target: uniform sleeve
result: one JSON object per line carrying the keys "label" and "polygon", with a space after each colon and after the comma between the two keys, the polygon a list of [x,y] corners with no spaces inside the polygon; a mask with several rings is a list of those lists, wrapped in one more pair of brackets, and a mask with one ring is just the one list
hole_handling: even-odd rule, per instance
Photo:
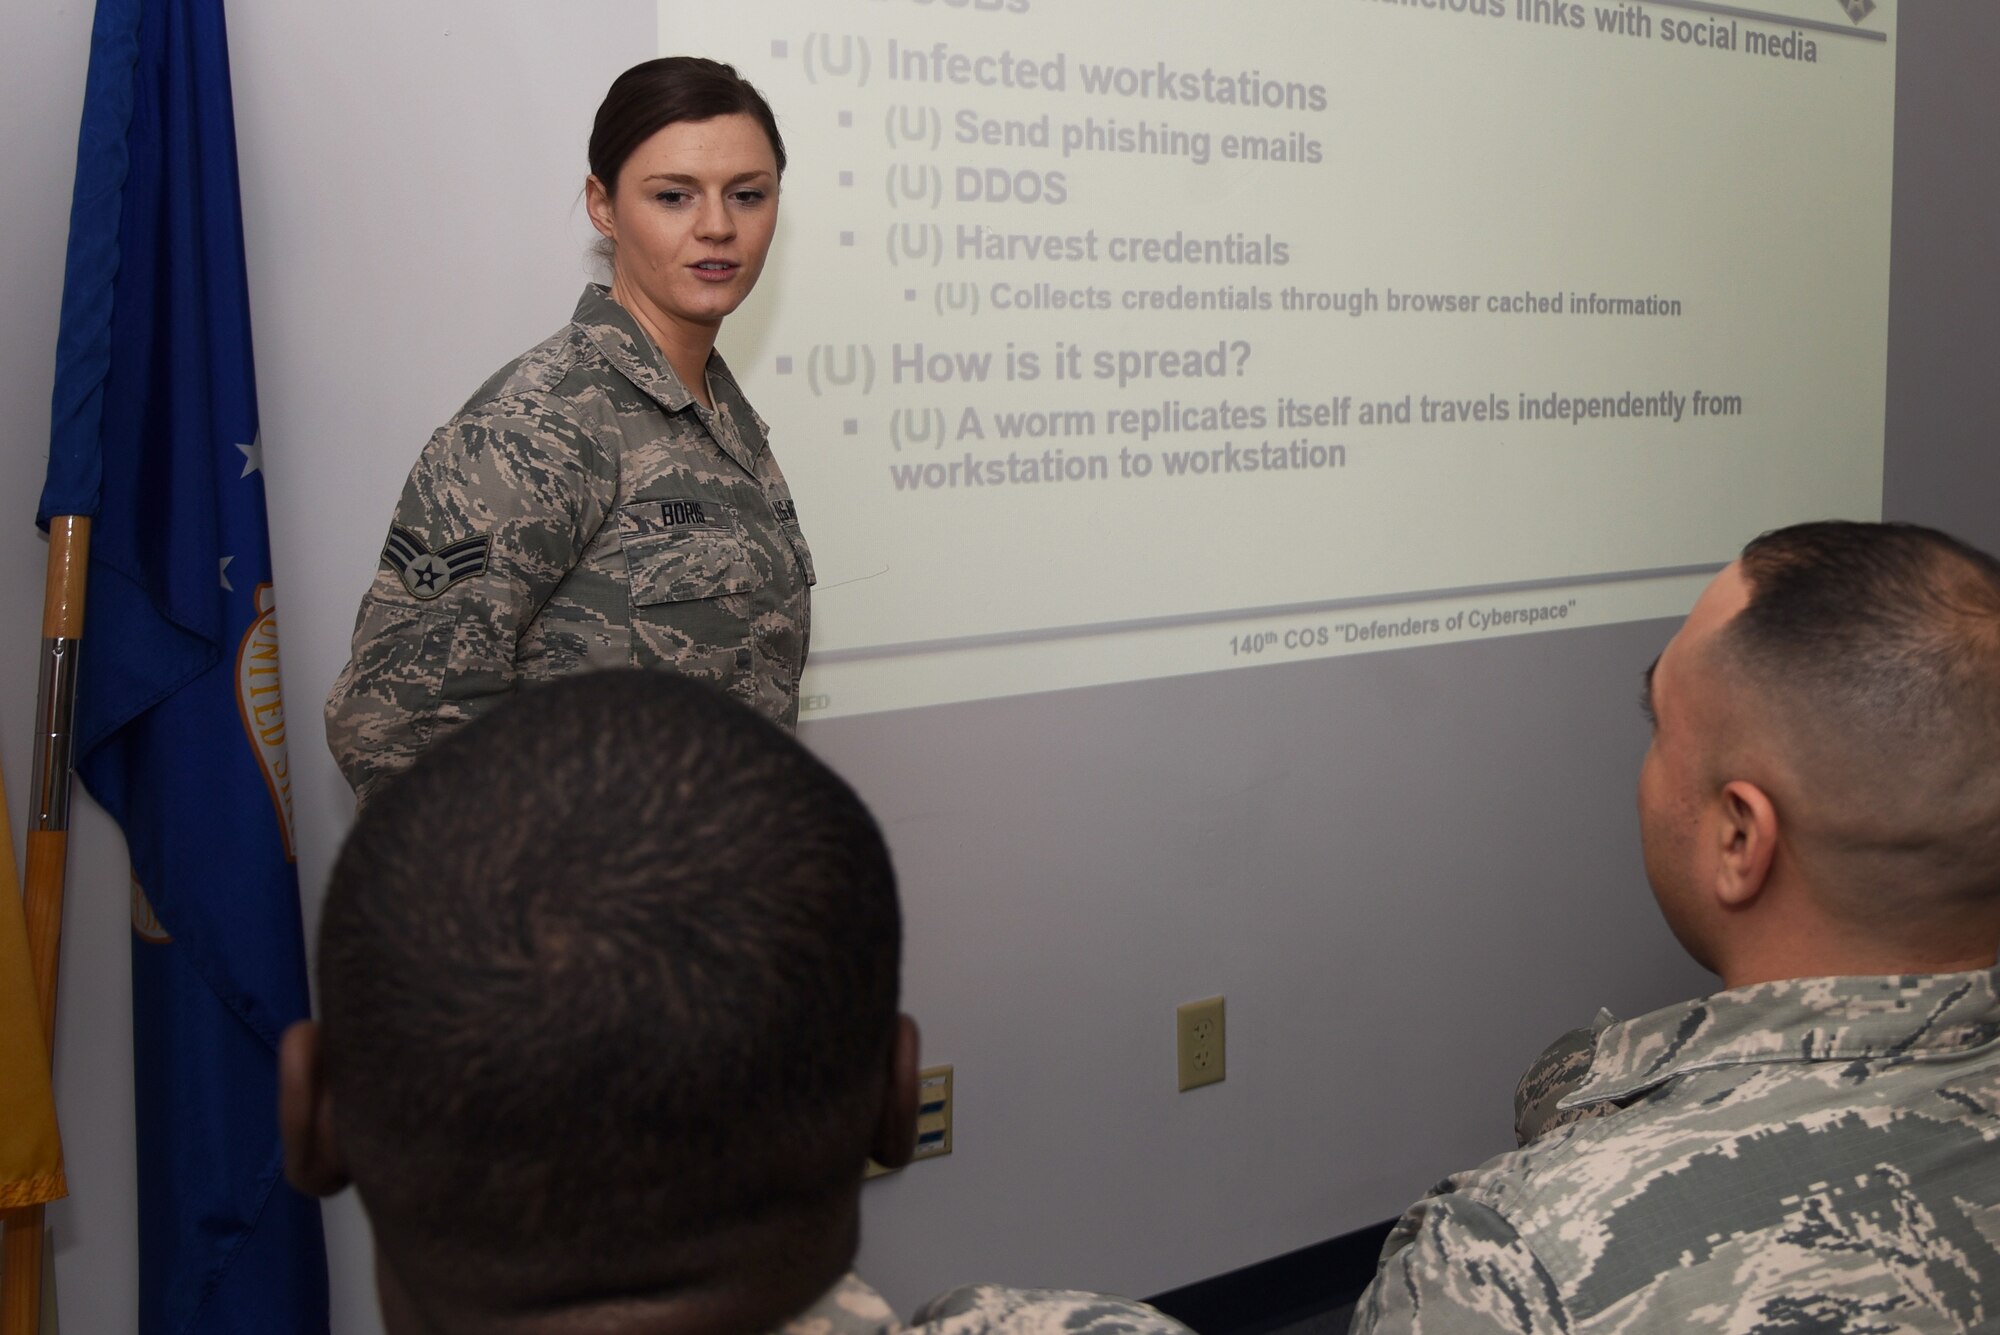
{"label": "uniform sleeve", "polygon": [[970,1285],[949,1291],[925,1304],[914,1316],[907,1335],[1194,1335],[1184,1325],[1145,1303],[1109,1295],[1079,1291],[1015,1289],[992,1285]]}
{"label": "uniform sleeve", "polygon": [[577,561],[615,502],[615,466],[560,400],[537,394],[508,397],[467,410],[431,438],[408,477],[386,538],[377,572],[357,616],[350,658],[327,700],[327,739],[337,763],[362,800],[409,764],[436,737],[484,713],[516,686],[515,645],[538,610]]}
{"label": "uniform sleeve", "polygon": [[1572,1328],[1555,1282],[1511,1224],[1492,1208],[1458,1195],[1447,1194],[1430,1198],[1413,1207],[1392,1231],[1375,1278],[1358,1303],[1348,1335],[1554,1335]]}

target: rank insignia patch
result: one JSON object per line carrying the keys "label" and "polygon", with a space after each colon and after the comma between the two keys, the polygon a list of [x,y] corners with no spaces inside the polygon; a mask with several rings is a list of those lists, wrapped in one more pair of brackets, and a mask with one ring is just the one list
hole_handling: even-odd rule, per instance
{"label": "rank insignia patch", "polygon": [[487,536],[464,539],[433,552],[420,536],[400,525],[393,524],[382,557],[398,574],[408,592],[419,600],[435,599],[456,583],[482,573],[487,567],[491,538]]}

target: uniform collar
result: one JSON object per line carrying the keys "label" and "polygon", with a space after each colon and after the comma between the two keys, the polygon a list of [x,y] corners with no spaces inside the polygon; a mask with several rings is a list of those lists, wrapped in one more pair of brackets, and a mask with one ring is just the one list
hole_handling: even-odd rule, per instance
{"label": "uniform collar", "polygon": [[[631,315],[611,297],[608,287],[595,283],[587,284],[571,318],[618,372],[669,412],[679,412],[696,403],[695,398],[667,362],[651,338],[643,332]],[[711,351],[708,364],[711,370],[720,364],[719,356]]]}
{"label": "uniform collar", "polygon": [[1606,1027],[1599,1035],[1587,1075],[1577,1089],[1559,1101],[1563,1110],[1628,1098],[1684,1073],[1732,1066],[1815,1062],[1909,1060],[1955,1056],[2000,1041],[2000,969],[1965,973],[1792,979],[1730,990]]}
{"label": "uniform collar", "polygon": [[902,1330],[901,1323],[882,1295],[850,1271],[811,1306],[780,1328],[776,1335],[894,1335]]}

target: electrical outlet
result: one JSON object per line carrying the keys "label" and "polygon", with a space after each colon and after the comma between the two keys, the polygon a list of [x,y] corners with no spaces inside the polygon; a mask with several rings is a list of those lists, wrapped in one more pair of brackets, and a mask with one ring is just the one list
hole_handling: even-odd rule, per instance
{"label": "electrical outlet", "polygon": [[[915,1143],[912,1162],[949,1155],[952,1148],[952,1114],[953,1068],[950,1064],[920,1069],[918,1073],[918,1112]],[[864,1178],[871,1179],[894,1172],[871,1159],[866,1162]]]}
{"label": "electrical outlet", "polygon": [[1226,1075],[1226,1039],[1224,997],[1218,996],[1179,1005],[1176,1010],[1178,1087],[1182,1091],[1222,1081]]}
{"label": "electrical outlet", "polygon": [[952,1114],[953,1068],[950,1064],[922,1069],[918,1075],[919,1092],[916,1146],[913,1161],[949,1155],[952,1148]]}

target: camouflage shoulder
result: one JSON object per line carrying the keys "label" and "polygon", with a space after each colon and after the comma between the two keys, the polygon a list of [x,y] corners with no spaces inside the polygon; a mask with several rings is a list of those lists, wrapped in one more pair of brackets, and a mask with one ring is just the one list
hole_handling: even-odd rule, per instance
{"label": "camouflage shoulder", "polygon": [[412,487],[420,487],[427,478],[433,485],[495,488],[527,498],[555,478],[588,475],[596,485],[611,486],[619,469],[615,454],[599,437],[599,424],[562,391],[522,386],[469,404],[435,432],[418,458],[399,506],[398,521],[409,525],[430,515],[428,505],[411,512]]}
{"label": "camouflage shoulder", "polygon": [[1192,1335],[1184,1325],[1145,1303],[1105,1294],[1070,1290],[1017,1289],[991,1285],[970,1285],[948,1291],[923,1305],[912,1319],[911,1330],[940,1335]]}
{"label": "camouflage shoulder", "polygon": [[778,1329],[777,1335],[886,1335],[899,1329],[900,1325],[884,1297],[850,1271],[809,1308]]}
{"label": "camouflage shoulder", "polygon": [[1573,1326],[1556,1281],[1513,1225],[1493,1207],[1462,1195],[1448,1193],[1420,1201],[1399,1223],[1374,1279],[1357,1304],[1349,1335],[1566,1335]]}
{"label": "camouflage shoulder", "polygon": [[462,405],[456,416],[472,414],[497,401],[527,394],[558,394],[580,361],[587,356],[588,343],[573,323],[566,325],[532,348],[504,365],[485,381]]}
{"label": "camouflage shoulder", "polygon": [[1615,1022],[1608,1012],[1600,1010],[1592,1025],[1569,1031],[1555,1040],[1537,1057],[1518,1082],[1514,1098],[1516,1144],[1524,1147],[1558,1126],[1611,1110],[1611,1105],[1593,1105],[1585,1109],[1567,1112],[1559,1109],[1560,1101],[1580,1087],[1590,1072],[1600,1035]]}

